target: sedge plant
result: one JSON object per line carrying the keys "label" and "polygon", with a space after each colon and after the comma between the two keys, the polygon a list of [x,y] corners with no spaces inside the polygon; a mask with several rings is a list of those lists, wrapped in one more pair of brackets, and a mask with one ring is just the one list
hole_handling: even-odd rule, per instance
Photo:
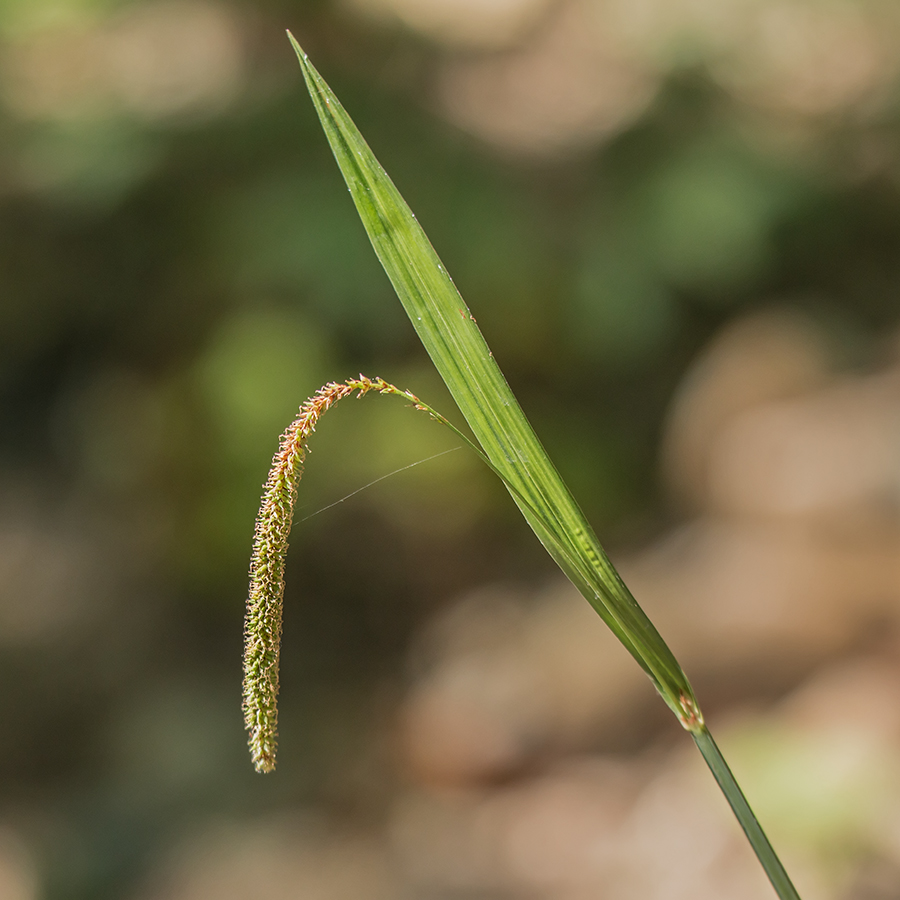
{"label": "sedge plant", "polygon": [[593,530],[538,439],[506,381],[472,315],[417,220],[332,91],[289,33],[318,116],[374,249],[425,348],[474,435],[474,442],[412,393],[380,379],[363,376],[323,387],[302,405],[298,416],[283,434],[266,483],[256,527],[245,630],[244,681],[244,712],[254,766],[264,773],[275,768],[278,678],[285,560],[296,494],[309,438],[323,413],[342,398],[373,393],[395,395],[446,425],[474,449],[501,480],[544,547],[646,673],[664,701],[694,741],[725,796],[781,900],[799,900],[799,896],[710,733],[687,676],[606,555]]}

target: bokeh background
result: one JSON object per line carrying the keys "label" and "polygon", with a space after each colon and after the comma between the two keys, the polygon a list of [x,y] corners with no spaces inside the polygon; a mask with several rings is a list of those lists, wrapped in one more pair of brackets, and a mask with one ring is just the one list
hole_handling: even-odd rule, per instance
{"label": "bokeh background", "polygon": [[634,591],[685,664],[720,742],[807,900],[891,900],[900,894],[900,7],[887,0],[2,0],[0,14],[0,890],[2,900],[351,900],[530,900],[760,898],[773,896],[700,759],[641,673],[555,571],[498,483],[463,449],[409,468],[314,516],[360,486],[456,446],[452,436],[389,398],[335,408],[314,438],[288,564],[279,771],[264,778],[251,771],[239,709],[242,614],[254,513],[276,440],[301,401],[323,382],[365,372],[409,388],[447,413],[453,410],[368,245],[307,98],[283,28],[291,27],[343,101],[429,232],[537,430]]}

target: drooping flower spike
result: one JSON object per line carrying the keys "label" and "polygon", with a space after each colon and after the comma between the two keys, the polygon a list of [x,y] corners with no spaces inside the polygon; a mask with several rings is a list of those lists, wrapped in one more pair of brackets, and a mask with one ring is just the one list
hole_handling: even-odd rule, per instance
{"label": "drooping flower spike", "polygon": [[277,728],[277,705],[285,562],[298,485],[303,470],[307,442],[322,415],[338,401],[354,393],[360,398],[371,391],[403,397],[415,407],[444,422],[443,417],[421,402],[411,392],[402,390],[380,378],[361,376],[342,383],[328,383],[302,404],[296,418],[283,434],[266,482],[256,523],[245,624],[243,707],[253,763],[258,772],[271,772],[275,764]]}

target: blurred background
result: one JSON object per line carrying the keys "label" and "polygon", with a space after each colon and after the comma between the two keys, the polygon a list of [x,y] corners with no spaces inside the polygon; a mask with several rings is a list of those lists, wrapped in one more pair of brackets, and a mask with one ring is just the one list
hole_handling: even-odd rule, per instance
{"label": "blurred background", "polygon": [[[279,771],[263,778],[251,770],[240,711],[242,620],[254,514],[276,441],[301,401],[325,381],[378,374],[454,412],[371,251],[311,107],[283,29],[290,26],[349,110],[441,253],[533,423],[629,584],[686,666],[714,732],[806,900],[900,899],[900,7],[887,0],[1,0],[0,32],[0,896],[5,900],[289,900],[532,900],[773,897],[699,756],[637,667],[554,570],[499,483],[464,449],[401,472],[295,526],[287,574]],[[457,446],[453,436],[388,398],[337,407],[314,438],[297,519],[311,515],[379,477]]]}

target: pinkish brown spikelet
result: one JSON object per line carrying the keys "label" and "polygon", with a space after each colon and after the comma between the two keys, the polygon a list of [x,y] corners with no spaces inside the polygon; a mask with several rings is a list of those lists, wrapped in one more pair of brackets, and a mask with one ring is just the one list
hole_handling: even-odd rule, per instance
{"label": "pinkish brown spikelet", "polygon": [[430,412],[411,392],[401,390],[379,378],[371,379],[361,375],[344,383],[330,383],[321,388],[301,406],[297,417],[283,434],[265,485],[260,510],[256,521],[245,626],[243,709],[254,766],[261,772],[273,771],[275,765],[280,648],[285,562],[298,482],[302,473],[307,441],[315,429],[319,419],[333,404],[356,391],[359,398],[371,391],[402,396],[419,409]]}

